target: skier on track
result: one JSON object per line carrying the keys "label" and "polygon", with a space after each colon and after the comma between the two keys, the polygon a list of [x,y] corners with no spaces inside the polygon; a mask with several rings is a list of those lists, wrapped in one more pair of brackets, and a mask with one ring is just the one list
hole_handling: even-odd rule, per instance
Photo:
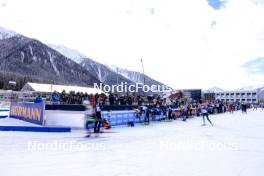
{"label": "skier on track", "polygon": [[169,106],[167,110],[168,112],[167,111],[168,116],[168,120],[171,121],[172,119],[172,108]]}
{"label": "skier on track", "polygon": [[88,133],[86,137],[90,137],[91,135],[91,131],[89,130],[90,126],[94,123],[95,120],[93,116],[94,112],[92,107],[91,105],[88,97],[87,96],[83,102],[83,106],[84,105],[86,110],[85,111],[85,128],[87,129],[87,133]]}
{"label": "skier on track", "polygon": [[149,120],[151,111],[149,108],[147,108],[145,114],[145,118],[144,119],[145,125],[149,125],[150,119]]}
{"label": "skier on track", "polygon": [[99,103],[97,103],[95,108],[96,114],[96,116],[94,128],[94,133],[100,133],[100,130],[102,122],[101,113],[103,106],[103,100],[101,99],[100,98]]}
{"label": "skier on track", "polygon": [[242,113],[246,114],[247,112],[247,105],[244,103],[243,102],[241,106],[242,112]]}
{"label": "skier on track", "polygon": [[206,105],[203,105],[201,110],[202,112],[203,122],[203,126],[207,125],[205,123],[205,117],[206,117],[209,123],[213,126],[213,124],[209,118],[209,116],[208,109]]}
{"label": "skier on track", "polygon": [[183,121],[187,121],[186,120],[188,116],[188,114],[187,105],[183,105],[182,114]]}

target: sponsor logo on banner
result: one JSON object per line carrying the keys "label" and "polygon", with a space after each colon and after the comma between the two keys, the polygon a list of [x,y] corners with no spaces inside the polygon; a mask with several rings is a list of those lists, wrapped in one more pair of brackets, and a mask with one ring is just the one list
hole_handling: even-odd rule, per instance
{"label": "sponsor logo on banner", "polygon": [[36,103],[38,104],[32,103],[16,103],[12,102],[11,104],[10,111],[10,117],[26,121],[32,123],[40,125],[43,125],[44,107],[44,104],[42,103]]}

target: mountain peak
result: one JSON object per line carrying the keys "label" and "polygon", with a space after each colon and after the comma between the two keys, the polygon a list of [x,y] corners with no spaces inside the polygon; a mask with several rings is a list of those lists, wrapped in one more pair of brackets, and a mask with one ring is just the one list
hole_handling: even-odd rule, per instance
{"label": "mountain peak", "polygon": [[163,85],[165,84],[161,83],[160,82],[153,79],[145,74],[135,71],[132,71],[118,67],[118,66],[106,64],[107,67],[114,72],[115,72],[132,81],[132,82],[139,83],[145,83],[147,85]]}
{"label": "mountain peak", "polygon": [[0,40],[5,39],[12,37],[16,35],[19,35],[15,32],[10,30],[0,27]]}
{"label": "mountain peak", "polygon": [[225,91],[224,90],[218,87],[213,87],[211,88],[210,88],[204,92],[212,93],[221,92]]}
{"label": "mountain peak", "polygon": [[57,51],[61,54],[67,57],[68,58],[72,59],[73,61],[79,64],[83,61],[84,58],[86,58],[88,57],[78,51],[73,49],[71,49],[62,45],[55,45],[49,44],[48,46]]}

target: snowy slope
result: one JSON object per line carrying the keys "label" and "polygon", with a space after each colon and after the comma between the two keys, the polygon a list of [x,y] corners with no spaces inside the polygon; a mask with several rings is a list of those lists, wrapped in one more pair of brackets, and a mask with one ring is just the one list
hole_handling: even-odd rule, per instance
{"label": "snowy slope", "polygon": [[0,27],[0,40],[5,39],[18,35],[18,34],[10,30],[8,30],[4,28]]}
{"label": "snowy slope", "polygon": [[133,71],[129,71],[129,70],[118,67],[114,65],[107,65],[110,69],[120,74],[128,79],[129,79],[134,82],[143,82],[142,75],[141,73]]}
{"label": "snowy slope", "polygon": [[120,75],[115,72],[111,70],[107,67],[106,66],[91,59],[87,58],[85,58],[80,64],[80,65],[92,74],[99,80],[103,83],[106,84],[110,85],[114,85],[118,83],[118,84],[122,82],[126,82],[129,84],[133,83],[132,82],[121,75]]}
{"label": "snowy slope", "polygon": [[48,46],[57,51],[68,58],[72,59],[74,61],[79,64],[83,61],[84,58],[86,58],[88,57],[78,51],[73,49],[71,49],[61,45],[55,45],[49,44]]}

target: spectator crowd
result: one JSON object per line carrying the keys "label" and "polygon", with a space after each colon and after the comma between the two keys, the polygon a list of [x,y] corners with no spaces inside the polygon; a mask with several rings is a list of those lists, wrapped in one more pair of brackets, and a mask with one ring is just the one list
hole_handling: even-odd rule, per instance
{"label": "spectator crowd", "polygon": [[62,91],[61,93],[54,91],[51,96],[50,100],[52,105],[53,104],[82,104],[84,100],[88,100],[94,105],[101,100],[102,100],[104,105],[133,105],[154,104],[163,104],[164,99],[163,99],[159,96],[151,96],[135,95],[137,96],[127,95],[109,94],[107,95],[103,93],[101,94],[89,94],[80,92],[76,92],[72,91],[69,93],[64,92],[66,91]]}
{"label": "spectator crowd", "polygon": [[216,101],[204,102],[201,100],[198,101],[180,98],[167,100],[158,95],[154,96],[148,96],[138,95],[134,96],[130,95],[107,94],[89,94],[80,92],[76,92],[72,91],[69,93],[62,91],[61,93],[54,91],[51,96],[51,104],[83,104],[84,99],[89,101],[93,107],[101,100],[103,105],[118,106],[132,106],[130,105],[138,106],[137,111],[139,115],[145,112],[147,107],[149,115],[156,115],[161,113],[165,115],[167,119],[172,119],[181,118],[185,121],[187,119],[194,116],[200,116],[202,113],[202,109],[206,109],[209,114],[218,114],[227,112],[232,113],[235,111],[240,110],[244,113],[246,113],[248,108],[257,108],[257,105],[255,104],[237,103]]}

